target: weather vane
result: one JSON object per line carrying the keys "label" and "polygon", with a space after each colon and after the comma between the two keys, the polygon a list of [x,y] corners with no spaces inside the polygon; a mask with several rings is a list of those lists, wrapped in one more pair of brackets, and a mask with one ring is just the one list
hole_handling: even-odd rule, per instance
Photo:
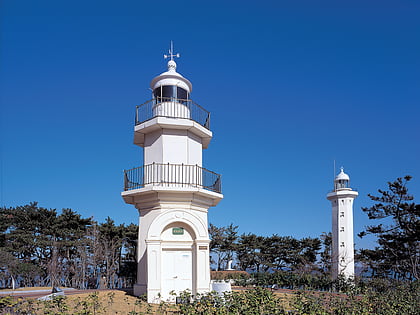
{"label": "weather vane", "polygon": [[171,41],[170,48],[168,52],[169,53],[168,55],[164,54],[164,59],[170,58],[173,62],[173,58],[175,57],[179,58],[180,56],[180,54],[179,53],[175,54],[172,52],[174,52],[173,47],[173,41]]}

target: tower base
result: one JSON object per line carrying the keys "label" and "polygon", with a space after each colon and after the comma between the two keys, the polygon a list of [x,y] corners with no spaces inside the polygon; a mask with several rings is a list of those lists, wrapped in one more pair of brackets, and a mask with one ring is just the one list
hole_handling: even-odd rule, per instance
{"label": "tower base", "polygon": [[133,294],[136,296],[141,296],[145,294],[147,294],[147,285],[138,284],[134,284],[133,289]]}

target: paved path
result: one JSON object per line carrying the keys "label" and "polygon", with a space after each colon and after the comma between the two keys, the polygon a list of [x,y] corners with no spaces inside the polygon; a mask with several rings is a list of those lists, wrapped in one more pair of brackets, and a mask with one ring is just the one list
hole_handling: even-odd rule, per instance
{"label": "paved path", "polygon": [[[37,290],[23,290],[5,291],[0,291],[0,296],[9,295],[15,295],[28,292],[28,293],[39,292],[47,292],[51,293],[53,291],[50,289],[41,289]],[[74,290],[76,289],[70,288],[66,288],[64,289],[60,289],[63,291]]]}
{"label": "paved path", "polygon": [[[15,297],[36,298],[44,296],[45,296],[52,293],[51,289],[42,289],[38,290],[33,290],[17,291],[19,290],[11,291],[0,291],[0,296],[11,296]],[[71,295],[87,293],[91,293],[99,291],[108,291],[111,289],[96,289],[80,290],[72,288],[65,288],[67,289],[62,289],[64,292],[66,296]]]}

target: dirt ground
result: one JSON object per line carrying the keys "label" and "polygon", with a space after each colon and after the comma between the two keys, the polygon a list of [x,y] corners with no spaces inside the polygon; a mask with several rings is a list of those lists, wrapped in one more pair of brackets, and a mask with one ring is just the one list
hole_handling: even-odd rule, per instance
{"label": "dirt ground", "polygon": [[[92,310],[96,314],[135,314],[139,313],[154,314],[180,314],[176,311],[177,307],[175,304],[163,303],[160,305],[151,305],[147,303],[142,299],[134,296],[122,290],[91,290],[87,291],[77,290],[66,291],[66,298],[65,302],[69,309],[76,309],[80,311],[84,308]],[[13,296],[17,299],[34,299],[40,296],[46,295],[51,292],[51,287],[40,287],[36,288],[23,288],[15,290]],[[286,307],[289,305],[289,301],[293,293],[291,292],[285,292],[275,291],[276,296],[280,297]],[[47,290],[50,292],[41,291],[36,294],[27,292],[25,295],[25,291],[34,291],[37,290]],[[234,291],[242,291],[245,289],[233,288]],[[0,290],[0,293],[11,290]]]}
{"label": "dirt ground", "polygon": [[[126,292],[117,290],[112,290],[108,291],[97,291],[99,305],[96,311],[97,314],[127,314],[131,312],[146,312],[148,307],[147,303],[138,298],[128,294]],[[78,303],[80,305],[81,301],[90,301],[92,306],[93,301],[92,297],[93,293],[84,293],[82,294],[71,295],[67,297],[69,306],[77,307]],[[158,309],[153,305],[150,310],[156,311]]]}

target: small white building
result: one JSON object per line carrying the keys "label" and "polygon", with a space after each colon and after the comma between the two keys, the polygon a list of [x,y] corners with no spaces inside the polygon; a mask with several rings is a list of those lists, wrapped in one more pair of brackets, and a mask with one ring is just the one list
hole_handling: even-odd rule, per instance
{"label": "small white building", "polygon": [[353,200],[358,196],[358,192],[351,189],[349,184],[350,180],[349,176],[344,171],[342,167],[340,172],[336,177],[334,181],[334,190],[327,194],[327,199],[331,201],[332,205],[332,278],[335,279],[341,274],[348,279],[354,278],[354,247],[353,224]]}
{"label": "small white building", "polygon": [[124,172],[124,192],[121,193],[126,203],[135,205],[139,212],[138,260],[137,281],[134,287],[134,294],[138,296],[146,293],[148,302],[173,301],[174,297],[171,292],[178,293],[188,289],[192,294],[210,292],[209,238],[207,212],[209,207],[216,206],[223,197],[221,193],[221,176],[204,168],[202,164],[202,150],[207,148],[212,137],[210,129],[210,113],[190,99],[192,83],[176,71],[176,64],[173,58],[180,55],[174,55],[171,47],[169,54],[168,70],[151,80],[152,99],[136,108],[136,118],[134,130],[134,143],[143,148],[144,165]]}

